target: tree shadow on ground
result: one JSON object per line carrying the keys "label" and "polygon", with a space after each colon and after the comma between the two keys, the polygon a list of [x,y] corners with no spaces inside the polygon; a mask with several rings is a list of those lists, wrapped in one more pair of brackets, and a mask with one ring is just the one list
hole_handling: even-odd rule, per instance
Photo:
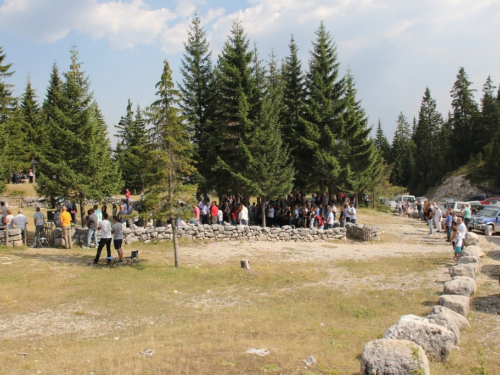
{"label": "tree shadow on ground", "polygon": [[485,265],[481,267],[481,273],[491,278],[496,280],[499,278],[500,274],[500,265]]}
{"label": "tree shadow on ground", "polygon": [[495,294],[493,295],[485,296],[481,297],[477,297],[473,299],[473,305],[475,306],[475,310],[480,312],[493,314],[497,315],[500,314],[500,294]]}

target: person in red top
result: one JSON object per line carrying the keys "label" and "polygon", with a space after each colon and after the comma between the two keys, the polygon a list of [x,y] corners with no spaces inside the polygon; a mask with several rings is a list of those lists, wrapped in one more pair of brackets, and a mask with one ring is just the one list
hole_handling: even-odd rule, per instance
{"label": "person in red top", "polygon": [[322,217],[316,213],[315,218],[317,224],[317,228],[319,229],[323,229],[324,227],[324,221]]}
{"label": "person in red top", "polygon": [[214,224],[218,224],[218,208],[215,201],[213,201],[210,209],[211,217],[211,223]]}
{"label": "person in red top", "polygon": [[128,188],[127,187],[125,195],[127,200],[127,204],[130,204],[131,193],[130,192]]}

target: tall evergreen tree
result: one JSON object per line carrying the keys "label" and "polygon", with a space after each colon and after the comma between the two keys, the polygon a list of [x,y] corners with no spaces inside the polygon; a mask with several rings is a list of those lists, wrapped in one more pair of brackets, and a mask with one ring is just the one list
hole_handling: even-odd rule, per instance
{"label": "tall evergreen tree", "polygon": [[452,118],[454,141],[455,156],[456,166],[466,163],[472,152],[478,151],[474,147],[474,141],[475,137],[474,126],[479,112],[477,104],[474,99],[474,89],[471,88],[472,84],[469,80],[464,68],[460,67],[456,80],[451,91],[452,103]]}
{"label": "tall evergreen tree", "polygon": [[383,131],[382,128],[380,119],[379,119],[376,132],[375,144],[381,156],[387,164],[391,164],[392,160],[391,155],[391,145],[389,144],[388,140]]}
{"label": "tall evergreen tree", "polygon": [[411,144],[412,142],[412,131],[409,123],[402,112],[398,116],[397,121],[397,125],[392,144],[392,154],[393,166],[390,181],[393,185],[408,187],[412,174],[412,161],[413,157]]}
{"label": "tall evergreen tree", "polygon": [[[280,78],[272,58],[270,65],[266,94],[261,107],[261,112],[254,133],[254,137],[252,147],[247,149],[250,159],[249,167],[247,176],[252,183],[252,193],[261,197],[263,202],[269,199],[276,198],[287,194],[292,190],[294,172],[290,157],[288,150],[282,141],[280,118],[280,111],[283,105],[283,86],[280,81]],[[265,205],[262,205],[262,210],[263,226],[266,226],[266,222]]]}
{"label": "tall evergreen tree", "polygon": [[480,152],[494,137],[496,133],[500,128],[500,102],[497,100],[495,91],[496,87],[493,83],[489,75],[483,87],[483,96],[481,100],[481,111],[474,131],[476,138],[475,151]]}
{"label": "tall evergreen tree", "polygon": [[374,166],[378,160],[375,142],[370,136],[372,128],[368,126],[368,120],[365,112],[357,98],[357,92],[352,74],[349,70],[344,81],[346,85],[344,102],[346,107],[343,116],[343,124],[344,130],[338,146],[339,150],[339,159],[343,168],[341,174],[342,178],[346,183],[346,188],[350,191],[357,193],[365,189],[371,184],[373,177],[371,173]]}
{"label": "tall evergreen tree", "polygon": [[45,145],[42,123],[42,119],[40,111],[40,107],[36,99],[36,94],[31,85],[30,79],[28,79],[25,91],[21,99],[20,107],[23,114],[26,127],[24,127],[22,131],[26,133],[26,138],[27,140],[26,147],[28,151],[28,162],[37,158],[43,151],[44,143]]}
{"label": "tall evergreen tree", "polygon": [[153,139],[151,160],[157,168],[151,183],[146,191],[146,205],[151,208],[151,213],[154,218],[162,220],[166,219],[171,221],[173,230],[174,255],[175,267],[179,267],[179,261],[177,245],[177,219],[189,212],[191,207],[190,202],[193,193],[197,187],[187,184],[188,179],[194,169],[192,163],[193,147],[190,141],[189,123],[183,119],[180,108],[180,93],[175,88],[172,79],[172,72],[166,60],[160,81],[156,85],[158,99],[149,107],[147,111],[152,129]]}
{"label": "tall evergreen tree", "polygon": [[415,169],[410,184],[410,190],[417,195],[424,194],[428,188],[433,187],[436,182],[442,177],[441,171],[436,166],[440,151],[438,145],[438,135],[443,122],[441,114],[437,110],[436,100],[432,98],[429,88],[426,89],[420,108],[414,139],[415,144],[417,151],[415,158]]}
{"label": "tall evergreen tree", "polygon": [[212,169],[212,173],[217,176],[217,185],[213,186],[220,192],[240,193],[247,197],[249,193],[249,182],[245,175],[249,165],[248,155],[244,151],[244,146],[251,143],[255,127],[255,118],[250,117],[256,105],[252,100],[255,96],[256,84],[252,62],[255,56],[254,52],[249,49],[249,43],[240,20],[234,20],[230,35],[219,58],[216,72],[217,90],[213,140],[216,157],[216,161]]}
{"label": "tall evergreen tree", "polygon": [[30,147],[27,147],[28,143],[28,135],[25,130],[29,125],[26,121],[22,108],[20,106],[16,106],[11,112],[5,123],[3,142],[3,148],[1,156],[2,161],[3,177],[10,177],[14,172],[27,171],[31,164],[30,153]]}
{"label": "tall evergreen tree", "polygon": [[298,170],[299,182],[303,184],[304,188],[314,189],[320,186],[323,191],[326,187],[331,192],[339,174],[340,167],[338,159],[338,148],[337,139],[344,136],[344,132],[342,115],[345,109],[345,102],[342,98],[345,88],[345,83],[343,79],[339,79],[339,63],[337,59],[336,47],[322,21],[316,33],[317,38],[314,43],[305,83],[306,89],[305,114],[302,120],[305,134],[296,139],[300,147],[306,150],[307,158],[297,165]]}
{"label": "tall evergreen tree", "polygon": [[304,79],[301,62],[298,56],[298,48],[292,35],[289,46],[290,54],[285,59],[283,67],[283,76],[284,86],[283,101],[285,109],[282,113],[281,123],[282,127],[283,141],[290,151],[293,159],[296,173],[296,186],[304,186],[307,181],[302,181],[299,171],[304,170],[307,166],[299,167],[299,165],[302,161],[306,163],[310,160],[310,156],[307,152],[307,148],[297,142],[300,137],[305,138],[306,134],[301,119],[304,115],[304,102],[305,98],[304,83]]}
{"label": "tall evergreen tree", "polygon": [[[77,52],[73,46],[71,53],[71,62],[69,71],[64,74],[65,79],[61,87],[60,95],[54,92],[52,84],[55,75],[51,75],[51,84],[48,92],[57,96],[48,118],[47,131],[48,147],[41,159],[37,189],[39,194],[55,197],[60,196],[77,200],[80,204],[81,217],[83,221],[85,199],[100,199],[118,193],[122,185],[117,166],[112,157],[112,151],[108,137],[106,125],[90,90],[90,83],[81,68]],[[50,105],[48,96],[46,103]]]}

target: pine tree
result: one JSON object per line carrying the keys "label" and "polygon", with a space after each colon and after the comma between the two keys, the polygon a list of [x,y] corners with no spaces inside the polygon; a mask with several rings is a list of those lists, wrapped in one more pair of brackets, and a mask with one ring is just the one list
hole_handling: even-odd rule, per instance
{"label": "pine tree", "polygon": [[[252,193],[261,197],[263,202],[267,200],[283,196],[289,193],[293,186],[293,180],[294,172],[289,153],[282,140],[280,118],[280,110],[283,105],[283,85],[281,84],[277,69],[273,68],[272,58],[270,66],[266,94],[261,107],[261,112],[254,133],[254,137],[252,147],[246,151],[250,154],[250,162],[247,176],[252,183]],[[263,226],[266,226],[266,222],[265,205],[262,205],[262,212]]]}
{"label": "pine tree", "polygon": [[180,93],[175,89],[172,79],[172,72],[167,61],[165,61],[161,79],[156,85],[158,99],[147,109],[148,119],[152,127],[152,161],[157,168],[151,183],[146,191],[146,204],[150,209],[153,218],[162,220],[166,219],[171,221],[173,230],[174,255],[175,267],[179,266],[177,238],[177,219],[190,212],[192,195],[196,190],[196,186],[187,184],[188,180],[194,169],[192,163],[193,147],[190,142],[189,123],[183,119],[180,108]]}
{"label": "pine tree", "polygon": [[490,76],[489,75],[483,87],[483,96],[481,100],[481,110],[474,132],[476,136],[475,152],[481,152],[486,145],[493,139],[496,133],[500,128],[500,102],[497,101],[495,90],[497,86],[494,86]]}
{"label": "pine tree", "polygon": [[255,57],[254,51],[249,50],[249,43],[240,20],[235,20],[232,26],[231,33],[225,44],[216,69],[216,82],[217,92],[215,104],[216,108],[214,123],[214,131],[211,139],[214,145],[214,154],[216,161],[212,169],[212,174],[218,178],[213,187],[220,193],[224,192],[239,193],[248,198],[249,182],[245,176],[249,163],[248,156],[244,151],[244,146],[250,144],[255,127],[254,120],[250,115],[257,104],[252,102],[255,94],[256,86],[252,62]]}
{"label": "pine tree", "polygon": [[379,119],[376,132],[375,144],[381,156],[387,164],[391,164],[392,160],[391,155],[391,145],[389,144],[388,140],[383,131],[382,128],[380,119]]}
{"label": "pine tree", "polygon": [[368,126],[368,120],[365,112],[357,98],[357,92],[352,74],[349,70],[344,81],[346,85],[344,103],[346,107],[343,116],[344,131],[339,146],[339,159],[344,170],[341,173],[342,178],[347,182],[346,186],[347,190],[357,193],[365,189],[371,184],[373,177],[371,173],[378,157],[375,142],[370,136],[372,128]]}
{"label": "pine tree", "polygon": [[28,79],[25,91],[21,99],[20,107],[23,114],[26,127],[24,127],[22,131],[26,133],[26,137],[27,141],[26,145],[29,155],[27,161],[31,161],[39,157],[39,155],[43,152],[43,148],[45,143],[44,130],[42,124],[42,120],[40,107],[36,99],[36,94],[31,85],[30,79]]}
{"label": "pine tree", "polygon": [[213,175],[210,168],[215,162],[213,139],[213,111],[215,90],[214,77],[214,70],[212,66],[210,47],[206,39],[206,34],[201,25],[200,15],[196,13],[188,30],[188,41],[184,43],[185,51],[181,63],[181,72],[183,79],[179,89],[182,95],[181,107],[184,115],[192,126],[191,131],[195,154],[194,158],[198,169],[192,176],[202,191],[206,193],[213,183]]}
{"label": "pine tree", "polygon": [[4,181],[10,177],[11,172],[11,168],[7,166],[7,163],[11,162],[6,154],[7,151],[5,150],[11,131],[9,123],[14,116],[14,112],[17,106],[17,100],[12,95],[12,89],[13,85],[6,83],[5,79],[12,76],[14,72],[10,70],[13,63],[7,64],[3,63],[7,55],[3,51],[3,47],[0,47],[0,193],[5,189]]}
{"label": "pine tree", "polygon": [[125,187],[135,192],[144,190],[150,170],[146,167],[145,162],[148,158],[148,137],[145,119],[144,121],[142,111],[138,105],[134,117],[134,113],[132,109],[132,104],[129,98],[125,116],[121,117],[119,124],[116,127],[118,130],[117,134],[118,140],[116,148],[114,152],[115,158],[118,162]]}
{"label": "pine tree", "polygon": [[280,121],[282,126],[283,141],[290,151],[293,159],[296,173],[295,179],[296,179],[295,185],[302,188],[306,186],[308,182],[303,180],[298,172],[305,169],[307,166],[299,167],[300,162],[307,164],[310,160],[310,156],[307,152],[307,147],[301,147],[304,145],[296,141],[301,138],[305,139],[306,134],[301,119],[304,115],[304,102],[305,98],[304,83],[304,75],[303,77],[301,62],[298,57],[298,48],[292,35],[289,47],[290,51],[290,55],[286,57],[283,67],[283,77],[284,85],[283,102],[286,108],[282,113],[282,117]]}
{"label": "pine tree", "polygon": [[345,103],[342,99],[345,84],[343,79],[338,80],[339,72],[339,63],[337,59],[336,47],[330,35],[326,30],[322,21],[316,33],[317,38],[313,45],[305,86],[306,86],[305,114],[302,123],[304,134],[297,139],[299,146],[305,150],[306,158],[301,158],[301,162],[297,164],[298,174],[305,182],[307,190],[319,188],[324,191],[326,186],[331,193],[339,175],[340,167],[338,159],[338,146],[337,139],[344,137],[344,132],[342,114],[345,109]]}
{"label": "pine tree", "polygon": [[414,138],[415,146],[418,151],[415,157],[415,170],[412,177],[409,189],[417,195],[424,194],[428,188],[432,187],[442,176],[436,165],[440,152],[438,145],[438,135],[443,122],[441,114],[437,110],[436,100],[431,97],[430,88],[426,88],[420,109]]}
{"label": "pine tree", "polygon": [[410,125],[403,113],[401,112],[398,116],[397,121],[397,125],[392,144],[392,154],[393,166],[390,181],[394,185],[407,187],[409,183],[412,175],[411,161],[413,156],[411,152],[412,132]]}
{"label": "pine tree", "polygon": [[27,147],[28,143],[27,133],[25,130],[29,125],[25,119],[23,111],[20,106],[16,106],[11,112],[5,124],[3,136],[2,166],[3,172],[3,177],[10,177],[13,173],[20,172],[26,172],[29,168],[31,164],[30,153],[30,148]]}
{"label": "pine tree", "polygon": [[98,200],[119,192],[122,184],[117,166],[112,157],[112,151],[108,137],[106,124],[90,89],[90,84],[89,80],[82,71],[77,52],[73,46],[71,53],[71,63],[69,71],[64,74],[65,80],[62,85],[60,95],[53,90],[52,81],[56,76],[52,74],[49,94],[55,94],[57,100],[51,105],[49,96],[46,101],[47,106],[52,106],[48,119],[47,128],[48,147],[45,154],[41,157],[37,190],[39,194],[53,197],[60,196],[77,200],[80,204],[80,211],[83,223],[84,200],[89,199]]}
{"label": "pine tree", "polygon": [[474,140],[475,136],[474,127],[479,112],[477,104],[474,99],[474,89],[471,88],[472,82],[470,82],[464,68],[460,67],[456,80],[451,91],[452,103],[452,119],[454,140],[455,158],[457,166],[467,162],[471,154],[475,151],[474,146]]}

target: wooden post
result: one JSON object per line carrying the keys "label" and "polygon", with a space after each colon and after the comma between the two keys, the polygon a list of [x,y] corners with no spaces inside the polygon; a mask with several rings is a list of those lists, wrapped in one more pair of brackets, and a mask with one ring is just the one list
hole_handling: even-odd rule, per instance
{"label": "wooden post", "polygon": [[250,266],[249,260],[248,259],[244,259],[240,261],[241,267],[241,268],[249,270],[251,269]]}

